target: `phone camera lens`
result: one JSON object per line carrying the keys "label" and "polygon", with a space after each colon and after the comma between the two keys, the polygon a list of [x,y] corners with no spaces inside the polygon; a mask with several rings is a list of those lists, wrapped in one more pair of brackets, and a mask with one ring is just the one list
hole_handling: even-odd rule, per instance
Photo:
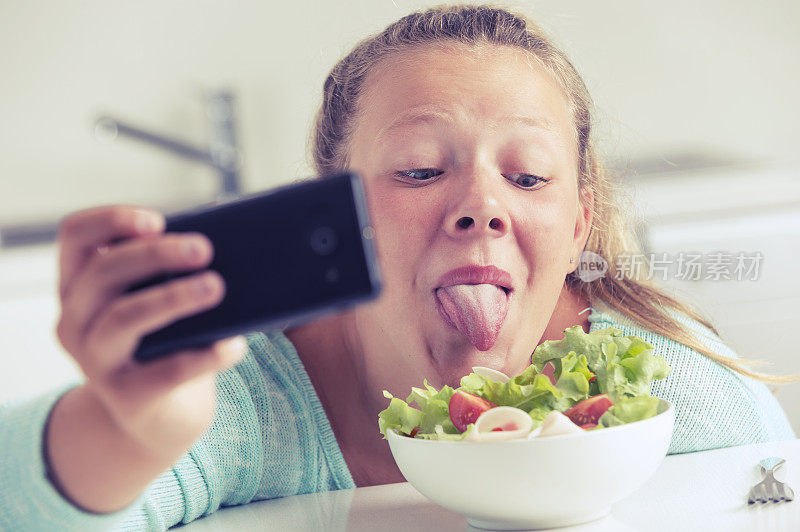
{"label": "phone camera lens", "polygon": [[318,254],[323,256],[331,254],[336,248],[338,244],[338,240],[335,232],[332,228],[325,226],[315,228],[310,237],[310,244],[313,250]]}

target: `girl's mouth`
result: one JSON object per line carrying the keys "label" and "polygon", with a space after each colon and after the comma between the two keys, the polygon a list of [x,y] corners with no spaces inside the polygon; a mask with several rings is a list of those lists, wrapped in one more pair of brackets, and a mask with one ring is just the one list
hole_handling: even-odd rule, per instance
{"label": "girl's mouth", "polygon": [[494,345],[498,337],[508,311],[510,298],[510,291],[503,287],[491,284],[459,284],[435,289],[435,296],[438,312],[444,321],[463,335],[480,351],[487,351]]}

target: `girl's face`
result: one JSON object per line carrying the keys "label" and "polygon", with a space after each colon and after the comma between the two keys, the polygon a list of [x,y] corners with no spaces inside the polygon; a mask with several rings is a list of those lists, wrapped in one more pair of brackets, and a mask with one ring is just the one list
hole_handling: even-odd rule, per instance
{"label": "girl's face", "polygon": [[[566,98],[554,79],[522,50],[487,45],[475,51],[455,51],[429,47],[397,53],[379,64],[368,74],[349,148],[349,167],[363,176],[383,279],[383,293],[377,301],[353,310],[354,337],[369,358],[363,364],[370,376],[382,381],[390,369],[413,377],[455,386],[475,366],[489,366],[515,375],[530,363],[530,357],[551,317],[568,273],[576,266],[590,229],[591,215],[579,200],[576,176],[576,141]],[[496,267],[509,275],[453,279],[441,281],[447,272],[468,265]]]}

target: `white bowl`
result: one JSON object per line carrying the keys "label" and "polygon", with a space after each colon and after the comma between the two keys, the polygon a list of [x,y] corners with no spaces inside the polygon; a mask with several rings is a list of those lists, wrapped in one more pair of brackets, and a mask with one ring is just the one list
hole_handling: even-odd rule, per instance
{"label": "white bowl", "polygon": [[422,440],[399,435],[393,430],[387,431],[387,438],[396,463],[408,482],[422,494],[440,506],[465,516],[473,527],[506,530],[559,527],[590,521],[608,515],[612,505],[634,492],[657,470],[668,450],[674,423],[674,409],[671,403],[661,400],[663,412],[646,420],[598,430],[540,438],[487,442]]}

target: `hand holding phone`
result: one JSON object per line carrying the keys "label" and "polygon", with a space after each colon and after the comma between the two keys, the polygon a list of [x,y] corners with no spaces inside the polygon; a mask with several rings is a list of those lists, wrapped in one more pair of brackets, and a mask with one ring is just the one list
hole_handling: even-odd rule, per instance
{"label": "hand holding phone", "polygon": [[[91,503],[92,485],[82,491],[88,473],[79,466],[92,458],[80,455],[113,441],[122,454],[119,464],[131,457],[167,466],[206,430],[215,413],[215,375],[239,362],[248,349],[243,337],[221,340],[202,348],[181,350],[144,366],[131,357],[142,337],[179,319],[217,306],[224,296],[224,282],[219,274],[205,269],[213,258],[211,242],[200,233],[164,234],[165,218],[154,210],[124,206],[106,206],[77,212],[65,218],[59,226],[59,294],[61,309],[56,331],[61,344],[87,377],[85,383],[67,393],[56,405],[46,427],[45,453],[55,482],[77,502]],[[163,271],[182,271],[195,270],[188,276],[131,295],[123,292],[129,284]],[[182,252],[187,245],[194,245],[199,253],[188,259]],[[207,290],[196,290],[196,283],[206,276],[211,281]]]}
{"label": "hand holding phone", "polygon": [[[299,322],[374,298],[379,292],[378,274],[360,181],[352,174],[294,185],[166,219],[158,212],[127,206],[113,206],[84,210],[66,217],[59,226],[59,292],[61,311],[57,327],[58,338],[86,376],[86,382],[59,404],[72,404],[80,398],[80,416],[96,416],[82,420],[81,429],[96,435],[111,423],[114,438],[130,440],[121,447],[142,449],[170,463],[206,430],[215,413],[215,374],[237,363],[246,352],[244,338],[233,334]],[[73,434],[74,410],[55,408],[45,451],[54,464],[56,477],[70,478],[69,464],[80,450],[62,439]],[[143,364],[133,358],[134,351],[149,363]],[[198,253],[187,255],[181,252],[193,246]],[[204,278],[206,289],[197,289]]]}
{"label": "hand holding phone", "polygon": [[[207,236],[214,248],[214,257],[208,268],[219,273],[225,284],[225,296],[219,305],[202,313],[184,318],[143,338],[135,356],[140,361],[150,360],[180,349],[204,346],[218,339],[252,331],[285,328],[374,299],[380,293],[380,279],[362,183],[355,173],[344,173],[295,184],[248,196],[226,204],[204,207],[167,218],[166,233],[196,232]],[[182,274],[168,273],[132,286],[131,292],[176,278]]]}

